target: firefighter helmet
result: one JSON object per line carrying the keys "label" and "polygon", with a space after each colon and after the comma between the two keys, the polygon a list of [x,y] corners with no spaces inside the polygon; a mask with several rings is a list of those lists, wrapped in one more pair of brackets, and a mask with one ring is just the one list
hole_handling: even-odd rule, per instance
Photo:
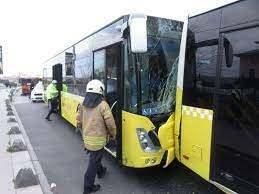
{"label": "firefighter helmet", "polygon": [[92,81],[88,82],[86,89],[86,92],[92,93],[96,93],[99,94],[104,95],[105,86],[104,85],[100,80],[90,80]]}
{"label": "firefighter helmet", "polygon": [[57,84],[57,81],[56,80],[52,80],[52,84]]}

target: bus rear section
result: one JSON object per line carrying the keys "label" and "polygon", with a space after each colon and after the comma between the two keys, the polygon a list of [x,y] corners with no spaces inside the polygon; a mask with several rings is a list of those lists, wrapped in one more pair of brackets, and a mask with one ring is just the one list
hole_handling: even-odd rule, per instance
{"label": "bus rear section", "polygon": [[259,55],[258,44],[259,26],[254,24],[259,22],[259,16],[256,10],[259,10],[259,3],[255,0],[249,1],[240,1],[212,11],[190,18],[186,52],[186,60],[184,71],[183,98],[181,126],[181,162],[205,179],[227,192],[233,191],[239,193],[259,193],[259,125],[258,121],[259,115]]}

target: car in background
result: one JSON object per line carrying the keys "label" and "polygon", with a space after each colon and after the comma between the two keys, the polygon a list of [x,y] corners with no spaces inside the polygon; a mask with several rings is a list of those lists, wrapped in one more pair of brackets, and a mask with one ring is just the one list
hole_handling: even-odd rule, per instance
{"label": "car in background", "polygon": [[39,81],[31,92],[31,94],[30,98],[32,102],[43,102],[44,100],[44,87],[42,81]]}

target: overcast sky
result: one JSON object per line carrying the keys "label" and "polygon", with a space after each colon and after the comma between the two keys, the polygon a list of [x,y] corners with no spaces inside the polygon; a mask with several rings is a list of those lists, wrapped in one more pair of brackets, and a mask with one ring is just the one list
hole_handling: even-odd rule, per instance
{"label": "overcast sky", "polygon": [[192,15],[203,12],[234,1],[236,0],[69,0],[0,0],[0,45],[3,45],[4,70],[4,74],[16,74],[20,73],[35,74],[41,75],[42,63],[47,59],[92,32],[122,15],[134,12],[141,12],[150,15],[182,20],[189,14]]}

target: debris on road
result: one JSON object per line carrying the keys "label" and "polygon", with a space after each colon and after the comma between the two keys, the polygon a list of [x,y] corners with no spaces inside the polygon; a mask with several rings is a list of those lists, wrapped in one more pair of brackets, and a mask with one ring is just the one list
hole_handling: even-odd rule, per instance
{"label": "debris on road", "polygon": [[50,188],[50,189],[53,194],[58,194],[57,187],[56,183],[51,183]]}

